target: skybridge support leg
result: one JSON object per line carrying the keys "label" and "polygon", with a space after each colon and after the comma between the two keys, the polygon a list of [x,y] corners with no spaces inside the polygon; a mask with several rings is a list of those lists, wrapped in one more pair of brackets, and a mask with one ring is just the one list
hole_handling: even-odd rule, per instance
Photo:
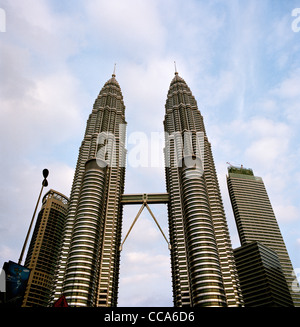
{"label": "skybridge support leg", "polygon": [[149,206],[147,202],[146,197],[144,197],[144,200],[138,212],[125,237],[119,248],[119,251],[122,251],[123,247],[123,246],[131,231],[133,227],[138,219],[144,208],[146,206],[150,214],[155,222],[161,233],[166,241],[168,245],[169,250],[171,250],[171,245],[167,239],[157,220],[154,215]]}
{"label": "skybridge support leg", "polygon": [[139,211],[132,224],[129,229],[129,230],[126,235],[125,238],[120,246],[119,251],[122,251],[123,245],[124,244],[126,240],[134,225],[138,219],[143,210],[145,206],[145,203],[143,203],[140,209],[139,210]]}
{"label": "skybridge support leg", "polygon": [[168,245],[169,250],[171,250],[171,245],[168,241],[159,224],[150,208],[147,203],[145,205],[153,219],[154,219],[155,222],[162,234]]}

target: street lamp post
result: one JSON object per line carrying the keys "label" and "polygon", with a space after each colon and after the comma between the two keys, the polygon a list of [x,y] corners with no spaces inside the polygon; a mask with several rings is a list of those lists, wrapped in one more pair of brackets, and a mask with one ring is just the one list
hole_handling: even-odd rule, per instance
{"label": "street lamp post", "polygon": [[48,183],[47,178],[49,174],[49,173],[48,169],[44,169],[43,172],[43,176],[44,178],[42,182],[42,187],[37,201],[36,205],[31,221],[26,237],[24,243],[20,256],[18,263],[20,266],[21,264],[25,250],[28,240],[31,230],[35,216],[38,206],[43,189],[43,188],[48,186]]}

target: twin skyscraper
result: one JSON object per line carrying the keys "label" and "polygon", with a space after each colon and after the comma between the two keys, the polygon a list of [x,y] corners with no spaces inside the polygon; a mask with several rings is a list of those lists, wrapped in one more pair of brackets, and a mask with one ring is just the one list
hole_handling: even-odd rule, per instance
{"label": "twin skyscraper", "polygon": [[[188,85],[176,72],[171,82],[166,101],[164,127],[166,137],[164,150],[167,193],[162,196],[164,203],[168,203],[169,236],[174,306],[243,306],[244,303],[234,257],[210,144],[207,137],[202,115],[198,109],[196,101]],[[122,217],[122,210],[126,196],[124,192],[126,157],[125,141],[126,133],[125,107],[120,86],[114,73],[103,87],[95,101],[92,112],[88,119],[85,134],[79,152],[64,229],[64,234],[55,279],[52,301],[57,300],[63,293],[70,306],[117,306],[118,294]],[[141,203],[147,204],[148,195],[141,195]]]}

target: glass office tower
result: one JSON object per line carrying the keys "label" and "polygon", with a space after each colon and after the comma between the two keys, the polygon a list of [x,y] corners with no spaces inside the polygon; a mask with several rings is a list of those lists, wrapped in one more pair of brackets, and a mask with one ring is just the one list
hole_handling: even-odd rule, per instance
{"label": "glass office tower", "polygon": [[234,250],[234,255],[245,306],[248,307],[289,307],[293,306],[292,298],[277,255],[275,251],[257,241],[255,241],[244,245]]}
{"label": "glass office tower", "polygon": [[42,206],[37,218],[37,220],[30,244],[25,262],[25,266],[31,269],[31,270],[22,306],[28,307],[37,306],[48,306],[51,299],[51,294],[54,284],[55,271],[57,267],[57,262],[59,257],[61,244],[62,244],[64,227],[68,207],[69,199],[64,195],[52,189],[44,195],[42,202]]}
{"label": "glass office tower", "polygon": [[270,201],[264,184],[262,178],[255,176],[251,169],[240,168],[231,166],[228,169],[227,183],[232,206],[241,243],[242,246],[252,242],[257,241],[275,251],[278,257],[289,288],[295,306],[300,306],[300,294],[293,291],[292,286],[295,279],[291,262]]}

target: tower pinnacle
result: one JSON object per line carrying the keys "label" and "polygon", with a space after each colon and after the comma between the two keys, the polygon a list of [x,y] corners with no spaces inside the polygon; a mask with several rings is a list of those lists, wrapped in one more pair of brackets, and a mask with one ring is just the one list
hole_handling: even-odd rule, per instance
{"label": "tower pinnacle", "polygon": [[178,75],[178,73],[176,65],[176,61],[174,61],[175,71],[175,75]]}
{"label": "tower pinnacle", "polygon": [[116,77],[116,63],[114,64],[114,68],[113,72],[112,77]]}

